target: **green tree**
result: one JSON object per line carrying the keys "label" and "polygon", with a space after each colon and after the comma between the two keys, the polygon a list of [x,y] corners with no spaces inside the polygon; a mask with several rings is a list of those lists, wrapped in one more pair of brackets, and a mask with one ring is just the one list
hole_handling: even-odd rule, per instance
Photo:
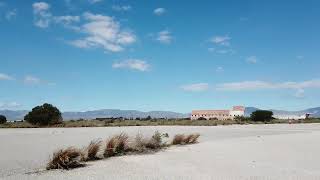
{"label": "green tree", "polygon": [[271,121],[273,119],[272,115],[273,117],[273,113],[272,111],[264,110],[257,110],[253,112],[252,113],[250,117],[251,120],[254,121]]}
{"label": "green tree", "polygon": [[39,125],[49,125],[62,123],[62,118],[61,113],[58,108],[50,104],[45,103],[44,105],[34,107],[24,118],[24,120],[32,124]]}
{"label": "green tree", "polygon": [[7,122],[7,120],[5,116],[4,115],[0,115],[0,124],[3,124]]}

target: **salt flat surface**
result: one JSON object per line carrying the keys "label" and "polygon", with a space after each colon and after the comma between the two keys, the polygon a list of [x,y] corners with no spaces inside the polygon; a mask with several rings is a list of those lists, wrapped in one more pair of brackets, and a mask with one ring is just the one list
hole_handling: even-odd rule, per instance
{"label": "salt flat surface", "polygon": [[[320,180],[320,124],[277,124],[273,125],[241,125],[206,127],[163,126],[151,127],[115,127],[93,128],[50,128],[28,129],[0,129],[0,179],[65,179],[69,180],[108,179],[152,180],[175,179],[197,179],[238,180],[244,179],[253,180],[257,179],[270,180],[297,180],[314,179]],[[44,171],[47,160],[54,150],[64,147],[71,146],[81,147],[87,145],[91,140],[100,138],[105,139],[112,135],[123,132],[134,135],[139,132],[145,135],[150,135],[156,130],[167,132],[171,136],[178,133],[193,133],[197,132],[201,134],[200,143],[186,146],[175,146],[154,154],[116,157],[88,163],[87,167],[67,171],[63,170]]]}

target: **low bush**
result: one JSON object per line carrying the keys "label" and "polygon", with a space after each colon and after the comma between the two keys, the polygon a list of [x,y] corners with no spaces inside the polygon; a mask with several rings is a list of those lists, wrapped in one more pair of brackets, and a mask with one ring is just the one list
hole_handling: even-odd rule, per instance
{"label": "low bush", "polygon": [[0,124],[3,124],[7,122],[7,120],[5,116],[4,115],[0,115]]}

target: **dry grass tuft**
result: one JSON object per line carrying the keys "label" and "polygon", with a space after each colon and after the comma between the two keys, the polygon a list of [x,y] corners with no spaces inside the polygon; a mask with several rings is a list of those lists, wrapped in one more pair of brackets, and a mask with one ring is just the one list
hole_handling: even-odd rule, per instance
{"label": "dry grass tuft", "polygon": [[180,134],[175,135],[172,141],[172,144],[174,145],[193,144],[198,142],[198,140],[199,136],[200,138],[200,134],[196,133],[198,134],[192,134],[188,135]]}
{"label": "dry grass tuft", "polygon": [[161,134],[160,132],[156,131],[152,136],[151,138],[144,138],[140,133],[136,136],[135,140],[131,149],[134,151],[141,153],[158,150],[166,146],[165,142],[164,144],[163,141],[163,137],[168,137],[168,134]]}
{"label": "dry grass tuft", "polygon": [[123,133],[122,133],[119,135],[114,136],[108,140],[106,144],[106,148],[104,154],[105,157],[108,157],[116,155],[123,154],[128,150],[128,140],[129,138],[127,134]]}
{"label": "dry grass tuft", "polygon": [[175,145],[180,144],[184,144],[185,136],[184,134],[178,134],[176,135],[175,135],[172,141],[172,144]]}
{"label": "dry grass tuft", "polygon": [[72,147],[68,147],[70,148],[64,149],[58,150],[58,151],[54,153],[52,158],[49,163],[48,163],[46,168],[47,170],[52,169],[70,169],[84,166],[84,164],[80,163],[81,155],[81,151],[78,149]]}
{"label": "dry grass tuft", "polygon": [[98,152],[100,151],[101,145],[102,142],[99,140],[93,140],[93,142],[92,140],[88,146],[85,151],[86,151],[86,157],[82,159],[86,160],[84,161],[97,160],[102,158],[98,157]]}
{"label": "dry grass tuft", "polygon": [[198,142],[198,138],[200,137],[200,134],[196,133],[197,134],[191,134],[191,138],[189,139],[188,144],[193,144]]}

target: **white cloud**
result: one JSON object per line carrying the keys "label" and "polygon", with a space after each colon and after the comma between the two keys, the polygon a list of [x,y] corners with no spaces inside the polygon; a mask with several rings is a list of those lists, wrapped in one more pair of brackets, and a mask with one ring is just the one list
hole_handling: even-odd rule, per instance
{"label": "white cloud", "polygon": [[218,84],[216,87],[217,90],[228,90],[232,91],[245,90],[249,90],[268,89],[294,89],[299,90],[309,88],[320,88],[320,82],[319,78],[314,80],[305,81],[299,82],[285,82],[277,83],[262,81],[247,81],[237,82]]}
{"label": "white cloud", "polygon": [[153,12],[154,14],[159,16],[164,14],[165,12],[166,14],[166,9],[162,8],[156,8]]}
{"label": "white cloud", "polygon": [[0,80],[14,80],[14,78],[6,74],[0,73]]}
{"label": "white cloud", "polygon": [[0,102],[0,109],[9,109],[16,108],[21,106],[22,105],[16,102]]}
{"label": "white cloud", "polygon": [[74,26],[70,26],[71,24],[76,23],[80,21],[80,17],[78,16],[64,15],[66,16],[53,16],[50,11],[50,6],[48,3],[42,2],[38,2],[33,4],[34,22],[35,26],[42,28],[46,28],[49,27],[50,23],[54,23],[61,24],[65,26],[76,29],[78,28]]}
{"label": "white cloud", "polygon": [[32,7],[33,7],[34,18],[34,22],[35,26],[42,28],[47,28],[49,26],[51,19],[52,16],[49,10],[50,9],[50,5],[48,3],[42,2],[35,2],[37,3],[33,3]]}
{"label": "white cloud", "polygon": [[[124,50],[124,47],[133,43],[137,40],[135,34],[128,30],[125,30],[121,27],[119,22],[112,17],[99,14],[93,14],[89,12],[83,13],[82,17],[78,16],[72,16],[68,15],[62,16],[53,16],[49,10],[50,9],[50,5],[44,2],[38,2],[33,4],[33,9],[35,21],[35,25],[41,28],[47,28],[51,22],[64,25],[65,27],[73,30],[77,33],[82,33],[80,34],[85,35],[81,38],[68,41],[68,43],[76,47],[83,48],[101,48],[107,51],[118,52]],[[80,20],[83,19],[83,21]]]}
{"label": "white cloud", "polygon": [[122,68],[135,70],[142,71],[146,71],[150,70],[150,65],[145,61],[137,59],[127,59],[129,60],[125,60],[120,62],[116,62],[112,64],[112,67],[115,68]]}
{"label": "white cloud", "polygon": [[89,3],[93,4],[104,1],[102,0],[88,0]]}
{"label": "white cloud", "polygon": [[209,41],[218,45],[227,46],[231,45],[230,44],[231,37],[230,37],[226,35],[227,36],[216,36],[212,37]]}
{"label": "white cloud", "polygon": [[7,11],[5,15],[5,17],[7,20],[11,20],[12,18],[16,17],[17,14],[17,10],[15,9],[13,10]]}
{"label": "white cloud", "polygon": [[73,16],[67,15],[65,16],[58,16],[54,17],[55,22],[58,23],[66,25],[71,25],[69,24],[75,23],[80,21],[80,17],[78,16]]}
{"label": "white cloud", "polygon": [[157,36],[156,40],[162,43],[166,44],[170,44],[172,40],[171,32],[167,30],[163,30],[165,31],[160,31],[157,35]]}
{"label": "white cloud", "polygon": [[246,58],[246,62],[252,64],[256,64],[258,62],[258,58],[255,56],[250,56]]}
{"label": "white cloud", "polygon": [[133,8],[129,5],[121,5],[123,6],[117,5],[113,5],[112,8],[113,10],[118,11],[128,11],[132,9]]}
{"label": "white cloud", "polygon": [[208,83],[197,83],[195,84],[184,85],[180,87],[185,91],[198,92],[199,92],[208,90],[209,86]]}
{"label": "white cloud", "polygon": [[120,24],[111,17],[98,14],[94,14],[87,12],[82,15],[86,21],[83,25],[79,27],[81,33],[87,36],[83,38],[74,40],[69,43],[80,48],[102,48],[107,51],[117,52],[123,50],[125,46],[134,43],[136,40],[136,36],[132,32],[125,30],[121,28]]}

